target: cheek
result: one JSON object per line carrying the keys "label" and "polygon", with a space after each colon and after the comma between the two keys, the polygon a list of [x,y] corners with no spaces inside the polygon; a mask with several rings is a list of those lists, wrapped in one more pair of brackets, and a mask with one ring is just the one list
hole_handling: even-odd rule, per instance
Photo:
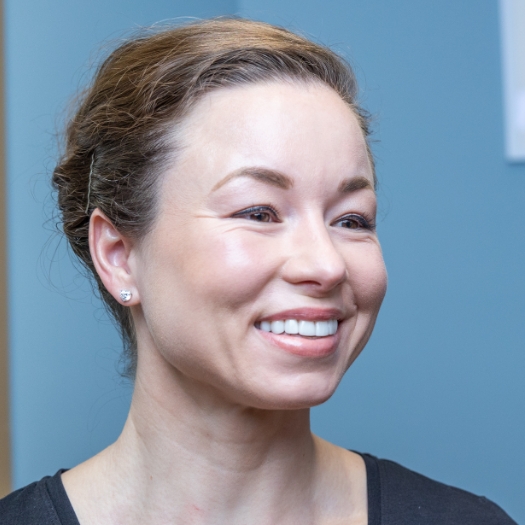
{"label": "cheek", "polygon": [[362,310],[378,311],[386,292],[387,286],[387,273],[381,251],[378,245],[370,245],[359,254],[353,254],[349,267],[350,278],[358,307]]}
{"label": "cheek", "polygon": [[200,301],[212,308],[238,308],[248,301],[252,301],[274,274],[276,266],[272,251],[265,248],[265,243],[256,235],[240,231],[216,232],[202,232],[198,235],[192,233],[179,240],[176,250],[165,261],[163,265],[167,269],[165,273],[171,274],[169,278],[174,280],[177,289],[183,293],[185,300]]}

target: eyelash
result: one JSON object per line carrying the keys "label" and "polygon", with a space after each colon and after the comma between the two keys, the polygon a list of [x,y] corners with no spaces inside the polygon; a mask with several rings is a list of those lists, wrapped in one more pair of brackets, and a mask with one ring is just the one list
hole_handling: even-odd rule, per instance
{"label": "eyelash", "polygon": [[255,222],[280,222],[277,212],[273,208],[269,206],[254,206],[241,211],[234,214],[233,217],[247,218],[251,216],[262,215],[266,215],[272,220],[268,220],[248,219],[251,220],[255,220]]}
{"label": "eyelash", "polygon": [[363,230],[374,231],[376,227],[375,222],[371,219],[368,218],[363,215],[355,214],[349,214],[342,217],[333,223],[333,225],[337,225],[338,223],[345,222],[349,222],[353,221],[353,224],[357,224],[357,228],[351,227],[347,227],[347,229],[356,230],[358,229]]}
{"label": "eyelash", "polygon": [[[234,218],[245,218],[249,220],[255,220],[255,222],[280,222],[278,214],[271,206],[254,206],[238,212],[233,215]],[[331,224],[336,225],[343,222],[352,222],[358,227],[347,227],[347,229],[356,230],[358,229],[363,230],[374,231],[376,227],[375,221],[363,215],[355,214],[347,214]],[[256,215],[263,216],[270,220],[249,219],[250,216],[258,216]]]}

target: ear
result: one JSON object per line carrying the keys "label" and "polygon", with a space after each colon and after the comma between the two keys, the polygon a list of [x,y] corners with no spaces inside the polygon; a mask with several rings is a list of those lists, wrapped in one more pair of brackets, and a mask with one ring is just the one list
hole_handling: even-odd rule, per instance
{"label": "ear", "polygon": [[[91,256],[96,270],[104,286],[117,301],[129,307],[140,303],[138,292],[133,275],[130,269],[129,260],[132,247],[132,241],[121,234],[103,212],[96,208],[92,213],[90,220],[89,235],[89,243]],[[131,299],[124,303],[120,295],[122,290],[127,290],[131,292]]]}

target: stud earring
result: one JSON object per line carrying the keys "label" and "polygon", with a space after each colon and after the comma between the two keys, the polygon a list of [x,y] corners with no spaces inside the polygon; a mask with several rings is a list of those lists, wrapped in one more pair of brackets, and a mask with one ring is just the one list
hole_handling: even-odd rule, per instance
{"label": "stud earring", "polygon": [[131,299],[132,295],[131,291],[127,290],[121,290],[120,293],[120,297],[123,302],[127,302]]}

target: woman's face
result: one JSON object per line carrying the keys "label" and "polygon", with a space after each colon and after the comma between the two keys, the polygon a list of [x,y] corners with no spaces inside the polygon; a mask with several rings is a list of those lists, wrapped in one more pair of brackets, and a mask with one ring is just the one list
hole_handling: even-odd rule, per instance
{"label": "woman's face", "polygon": [[140,300],[139,311],[145,322],[138,323],[139,371],[142,352],[153,352],[183,381],[205,386],[229,401],[259,408],[301,408],[321,403],[329,397],[370,336],[386,287],[386,273],[375,228],[376,203],[372,171],[362,132],[351,109],[329,87],[313,84],[276,82],[216,90],[202,98],[184,123],[182,149],[160,183],[158,218],[151,233],[132,250],[130,262]]}

